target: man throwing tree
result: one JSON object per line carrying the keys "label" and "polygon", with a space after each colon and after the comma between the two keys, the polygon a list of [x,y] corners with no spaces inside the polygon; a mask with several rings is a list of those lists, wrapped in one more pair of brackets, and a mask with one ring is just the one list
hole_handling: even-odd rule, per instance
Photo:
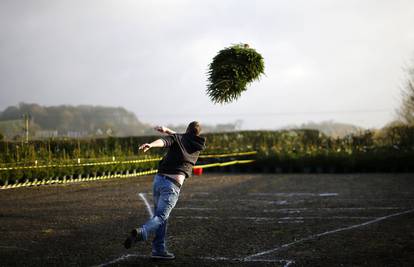
{"label": "man throwing tree", "polygon": [[154,147],[169,147],[168,152],[159,163],[158,172],[154,177],[153,186],[154,216],[143,225],[133,230],[124,243],[125,248],[129,248],[138,241],[147,241],[151,233],[156,233],[152,243],[152,259],[163,259],[170,260],[175,258],[174,254],[168,252],[165,239],[166,235],[168,218],[178,199],[181,187],[185,179],[192,175],[192,168],[195,164],[201,151],[205,148],[205,138],[200,136],[201,128],[199,122],[193,121],[188,126],[185,134],[178,134],[168,128],[160,126],[155,128],[158,131],[168,135],[149,143],[143,144],[138,148],[145,152]]}

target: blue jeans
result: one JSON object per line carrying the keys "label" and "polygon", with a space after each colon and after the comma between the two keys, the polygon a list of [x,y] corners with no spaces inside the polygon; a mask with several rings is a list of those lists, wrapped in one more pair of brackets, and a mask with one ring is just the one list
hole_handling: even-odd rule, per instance
{"label": "blue jeans", "polygon": [[154,216],[145,223],[142,227],[142,234],[145,241],[151,233],[155,232],[155,237],[152,244],[152,248],[153,252],[163,252],[167,251],[165,239],[167,230],[167,224],[170,213],[176,204],[180,193],[180,188],[172,182],[168,180],[162,175],[157,174],[154,178],[153,187],[154,212]]}

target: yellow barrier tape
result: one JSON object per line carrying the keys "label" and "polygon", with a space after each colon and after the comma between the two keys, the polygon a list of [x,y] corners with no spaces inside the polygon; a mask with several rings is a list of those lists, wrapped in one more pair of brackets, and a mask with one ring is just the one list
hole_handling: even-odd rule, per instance
{"label": "yellow barrier tape", "polygon": [[234,160],[236,161],[232,161],[221,163],[213,163],[211,164],[197,165],[192,168],[205,168],[218,167],[222,167],[237,164],[245,164],[255,162],[255,160]]}
{"label": "yellow barrier tape", "polygon": [[157,173],[159,171],[155,169],[151,169],[146,171],[126,174],[119,174],[100,176],[86,178],[86,177],[78,179],[56,180],[58,179],[45,180],[29,182],[20,183],[0,186],[0,190],[7,189],[22,187],[26,187],[38,185],[60,184],[64,184],[81,182],[88,181],[102,180],[112,178],[123,178],[139,176]]}
{"label": "yellow barrier tape", "polygon": [[65,167],[69,167],[90,166],[104,165],[119,164],[140,163],[142,163],[156,161],[163,159],[160,157],[156,158],[153,158],[137,160],[121,161],[98,162],[94,163],[90,163],[70,164],[51,164],[47,165],[31,166],[14,167],[10,167],[0,168],[0,170],[14,170],[27,169],[46,168]]}
{"label": "yellow barrier tape", "polygon": [[[156,158],[152,158],[135,160],[121,161],[114,161],[100,162],[90,163],[68,164],[53,164],[34,166],[9,167],[0,168],[0,171],[11,170],[37,169],[40,168],[61,168],[70,167],[93,166],[105,165],[120,164],[141,163],[157,161],[162,160],[161,156]],[[257,154],[257,151],[251,151],[247,152],[242,152],[222,154],[214,154],[200,155],[199,158],[219,158],[235,156],[239,156],[252,155]]]}
{"label": "yellow barrier tape", "polygon": [[[1,186],[0,189],[1,190],[14,188],[25,187],[40,185],[59,184],[64,184],[80,182],[87,181],[93,181],[106,179],[113,178],[125,178],[146,175],[153,174],[158,172],[157,168],[145,171],[125,174],[117,174],[101,176],[73,179],[60,180],[56,179],[47,180],[43,180],[28,182],[6,185]],[[255,160],[237,160],[221,163],[213,163],[211,164],[197,165],[192,168],[202,168],[221,167],[233,165],[238,164],[245,164],[255,162]]]}
{"label": "yellow barrier tape", "polygon": [[219,158],[235,156],[239,156],[252,155],[257,154],[257,151],[250,151],[248,152],[238,152],[234,153],[220,154],[216,154],[200,155],[199,158]]}

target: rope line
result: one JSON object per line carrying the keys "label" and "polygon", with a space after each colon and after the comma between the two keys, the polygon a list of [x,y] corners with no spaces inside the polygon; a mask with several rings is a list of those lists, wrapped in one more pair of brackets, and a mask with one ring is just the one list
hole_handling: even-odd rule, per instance
{"label": "rope line", "polygon": [[[155,158],[141,159],[137,160],[119,161],[115,161],[97,162],[93,163],[63,164],[52,164],[28,166],[14,167],[4,167],[0,168],[0,171],[15,170],[35,169],[42,168],[58,168],[73,167],[90,166],[109,165],[120,164],[124,164],[141,163],[158,161],[162,159],[160,156]],[[199,158],[220,158],[236,156],[252,155],[257,154],[257,151],[249,151],[247,152],[242,152],[222,154],[214,154],[200,155]]]}
{"label": "rope line", "polygon": [[114,178],[126,178],[130,177],[147,175],[156,173],[158,171],[155,169],[145,171],[127,174],[117,174],[101,176],[91,177],[87,177],[75,179],[65,179],[67,180],[51,179],[47,180],[45,179],[36,181],[12,184],[8,185],[4,185],[0,187],[1,190],[5,189],[9,189],[23,187],[35,186],[55,184],[63,184],[80,182],[91,181],[102,180]]}
{"label": "rope line", "polygon": [[253,155],[257,154],[257,151],[250,151],[248,152],[240,152],[224,154],[214,154],[204,155],[200,155],[199,158],[221,158],[225,157],[238,156]]}
{"label": "rope line", "polygon": [[246,164],[255,162],[255,160],[234,160],[236,161],[232,161],[221,163],[216,163],[201,165],[197,165],[193,167],[195,168],[204,168],[219,167],[223,167],[238,164]]}
{"label": "rope line", "polygon": [[93,163],[89,163],[69,164],[51,164],[35,166],[31,166],[13,167],[8,167],[0,168],[0,170],[16,170],[27,169],[48,168],[71,167],[89,166],[106,165],[119,164],[140,163],[150,162],[157,161],[163,159],[160,157],[158,158],[152,158],[139,160],[119,161],[99,162]]}
{"label": "rope line", "polygon": [[[140,176],[152,174],[157,173],[158,169],[151,169],[145,171],[133,173],[123,174],[116,174],[100,176],[92,177],[88,177],[73,179],[65,179],[61,180],[57,179],[47,179],[31,181],[31,182],[27,181],[22,183],[18,183],[0,186],[0,190],[18,188],[23,187],[38,186],[42,185],[59,184],[64,184],[81,182],[102,180],[114,178],[124,178]],[[210,164],[198,165],[194,166],[193,169],[200,168],[223,167],[238,164],[246,164],[254,162],[256,160],[236,160],[220,163],[214,163]]]}

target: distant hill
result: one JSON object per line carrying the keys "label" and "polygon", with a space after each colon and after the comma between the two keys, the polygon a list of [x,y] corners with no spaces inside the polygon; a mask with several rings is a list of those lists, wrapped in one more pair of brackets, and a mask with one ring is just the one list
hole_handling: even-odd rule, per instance
{"label": "distant hill", "polygon": [[318,130],[323,133],[329,136],[336,137],[343,137],[350,134],[358,133],[365,130],[366,129],[351,124],[341,123],[336,122],[332,121],[325,121],[323,122],[316,123],[312,122],[306,123],[299,126],[292,126],[286,127],[284,128],[293,129],[313,129]]}
{"label": "distant hill", "polygon": [[[242,120],[236,120],[235,122],[223,123],[219,123],[214,125],[210,124],[206,124],[202,123],[201,125],[203,134],[204,133],[208,133],[227,132],[241,131]],[[166,126],[169,127],[167,128],[173,129],[178,132],[185,132],[188,125],[189,124],[181,124],[175,125],[171,124]]]}
{"label": "distant hill", "polygon": [[69,106],[65,105],[59,106],[41,106],[37,104],[20,103],[18,106],[10,106],[0,113],[0,130],[7,138],[14,138],[9,135],[23,135],[24,131],[24,122],[23,118],[24,114],[29,114],[30,118],[30,135],[33,137],[47,137],[58,136],[81,137],[95,137],[112,135],[113,136],[124,136],[145,135],[151,131],[150,126],[139,121],[135,114],[121,107],[89,106],[91,105]]}

